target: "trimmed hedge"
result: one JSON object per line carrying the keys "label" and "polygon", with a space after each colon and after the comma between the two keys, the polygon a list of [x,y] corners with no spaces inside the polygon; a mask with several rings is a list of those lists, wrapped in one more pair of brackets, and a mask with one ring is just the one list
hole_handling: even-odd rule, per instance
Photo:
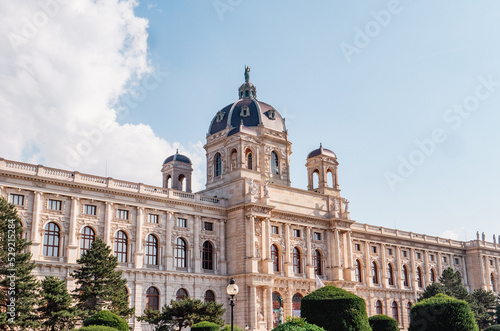
{"label": "trimmed hedge", "polygon": [[79,329],[74,329],[71,331],[118,331],[118,329],[106,326],[102,326],[94,325],[92,326],[85,326]]}
{"label": "trimmed hedge", "polygon": [[369,318],[369,323],[373,331],[399,331],[398,321],[386,315],[380,314],[379,315],[375,315]]}
{"label": "trimmed hedge", "polygon": [[493,325],[488,327],[483,331],[500,331],[500,325]]}
{"label": "trimmed hedge", "polygon": [[467,302],[453,298],[443,294],[438,294],[433,297],[420,301],[412,307],[410,315],[411,320],[409,330],[412,331],[441,331],[445,330],[462,331],[479,331],[474,315],[471,310],[470,306]]}
{"label": "trimmed hedge", "polygon": [[221,326],[215,323],[207,321],[202,321],[191,326],[191,330],[202,331],[220,331],[221,327]]}
{"label": "trimmed hedge", "polygon": [[366,310],[365,301],[361,298],[350,292],[333,286],[324,286],[309,294],[302,299],[301,304],[301,317],[303,317],[310,323],[322,327],[326,330],[333,331],[371,331]]}
{"label": "trimmed hedge", "polygon": [[129,329],[128,323],[122,318],[106,310],[102,310],[88,318],[83,321],[84,326],[106,326],[114,328],[120,331],[128,331]]}
{"label": "trimmed hedge", "polygon": [[305,319],[306,318],[292,317],[288,317],[286,323],[280,325],[273,329],[271,330],[274,331],[325,331],[323,328],[316,325],[307,323]]}
{"label": "trimmed hedge", "polygon": [[[227,324],[222,328],[221,327],[221,331],[231,331],[231,326]],[[234,331],[243,331],[243,329],[242,329],[238,326],[237,325],[233,325],[233,327]]]}

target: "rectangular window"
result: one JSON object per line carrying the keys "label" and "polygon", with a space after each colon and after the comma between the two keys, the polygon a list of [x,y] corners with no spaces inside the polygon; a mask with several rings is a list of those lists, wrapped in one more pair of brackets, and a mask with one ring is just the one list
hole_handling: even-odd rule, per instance
{"label": "rectangular window", "polygon": [[429,256],[430,260],[433,261],[434,261],[434,255],[432,254],[430,255]]}
{"label": "rectangular window", "polygon": [[[493,266],[493,260],[489,260],[490,266]],[[458,263],[457,262],[457,264],[458,264]]]}
{"label": "rectangular window", "polygon": [[159,220],[159,215],[155,214],[149,214],[148,217],[148,221],[149,223],[153,223],[158,224]]}
{"label": "rectangular window", "polygon": [[89,215],[93,215],[94,217],[97,213],[97,209],[95,205],[85,205],[84,208],[84,214]]}
{"label": "rectangular window", "polygon": [[442,259],[444,263],[447,263],[447,257],[445,256],[443,256]]}
{"label": "rectangular window", "polygon": [[271,233],[273,234],[277,234],[275,235],[279,234],[279,231],[278,226],[271,226]]}
{"label": "rectangular window", "polygon": [[407,256],[407,251],[405,250],[402,251],[402,255],[405,259]]}
{"label": "rectangular window", "polygon": [[54,210],[61,211],[62,209],[62,201],[58,200],[55,200],[49,199],[48,206],[49,209]]}
{"label": "rectangular window", "polygon": [[361,247],[360,244],[355,244],[354,246],[356,251],[361,251]]}
{"label": "rectangular window", "polygon": [[129,217],[129,212],[128,210],[118,209],[117,212],[117,218],[127,220]]}
{"label": "rectangular window", "polygon": [[419,252],[416,253],[416,258],[419,259],[421,259],[421,253]]}
{"label": "rectangular window", "polygon": [[177,218],[177,223],[175,224],[179,227],[181,227],[186,228],[187,226],[187,220],[183,218]]}
{"label": "rectangular window", "polygon": [[11,204],[20,206],[24,205],[24,195],[15,194],[11,194],[10,197],[10,202]]}
{"label": "rectangular window", "polygon": [[377,247],[375,246],[371,246],[371,252],[373,253],[377,253]]}
{"label": "rectangular window", "polygon": [[389,255],[393,255],[393,250],[391,248],[387,248],[387,254]]}
{"label": "rectangular window", "polygon": [[204,222],[204,230],[209,231],[213,231],[213,223],[211,222]]}
{"label": "rectangular window", "polygon": [[321,233],[315,232],[314,233],[314,239],[319,241],[320,239],[321,241]]}
{"label": "rectangular window", "polygon": [[300,238],[301,235],[301,231],[298,229],[293,229],[293,233],[294,237]]}
{"label": "rectangular window", "polygon": [[[454,258],[454,261],[457,266],[458,264],[459,266],[460,262],[459,258]],[[492,265],[491,262],[492,262],[490,259],[490,265]]]}

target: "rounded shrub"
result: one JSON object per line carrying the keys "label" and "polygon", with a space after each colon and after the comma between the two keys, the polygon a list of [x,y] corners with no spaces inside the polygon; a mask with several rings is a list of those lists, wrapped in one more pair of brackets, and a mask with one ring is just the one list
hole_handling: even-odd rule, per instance
{"label": "rounded shrub", "polygon": [[212,322],[206,321],[202,321],[191,326],[191,330],[202,331],[220,331],[221,327],[220,325]]}
{"label": "rounded shrub", "polygon": [[286,323],[280,325],[273,329],[271,330],[276,331],[325,331],[323,328],[316,325],[307,323],[305,319],[305,318],[294,317],[290,317],[289,319],[288,317]]}
{"label": "rounded shrub", "polygon": [[500,325],[493,325],[488,327],[483,331],[500,331]]}
{"label": "rounded shrub", "polygon": [[120,331],[128,331],[129,329],[128,323],[122,318],[106,310],[102,310],[88,318],[83,321],[84,326],[106,326],[114,328]]}
{"label": "rounded shrub", "polygon": [[465,301],[456,299],[443,294],[438,294],[433,297],[421,301],[413,306],[410,313],[411,320],[409,330],[414,331],[441,331],[445,330],[462,331],[479,331],[479,330],[469,304]]}
{"label": "rounded shrub", "polygon": [[361,298],[350,292],[333,286],[324,286],[309,294],[302,299],[301,304],[301,317],[305,318],[307,322],[322,327],[326,330],[333,331],[371,331],[369,324],[366,309],[365,301]]}
{"label": "rounded shrub", "polygon": [[[231,326],[227,324],[222,328],[221,327],[221,331],[231,331]],[[233,325],[233,327],[234,331],[243,331],[243,329],[242,329],[238,326],[237,325]]]}
{"label": "rounded shrub", "polygon": [[73,329],[72,331],[117,331],[118,329],[112,327],[104,326],[95,325],[91,326],[85,326],[81,328],[77,329]]}
{"label": "rounded shrub", "polygon": [[399,331],[398,321],[386,315],[381,314],[379,315],[375,315],[369,318],[369,323],[373,331]]}

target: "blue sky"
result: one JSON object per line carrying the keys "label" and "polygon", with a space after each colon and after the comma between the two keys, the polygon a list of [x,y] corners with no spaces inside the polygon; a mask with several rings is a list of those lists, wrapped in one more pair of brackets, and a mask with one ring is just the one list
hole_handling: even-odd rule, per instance
{"label": "blue sky", "polygon": [[[314,1],[221,0],[217,1],[137,1],[110,1],[106,4],[80,0],[65,6],[31,39],[13,52],[0,52],[0,67],[4,73],[4,86],[23,86],[17,93],[11,88],[0,92],[6,114],[23,114],[25,119],[64,110],[60,125],[44,131],[44,122],[35,121],[29,126],[13,123],[19,143],[10,142],[0,150],[2,156],[159,185],[161,161],[178,147],[194,160],[198,189],[203,189],[205,167],[203,146],[210,121],[217,111],[236,100],[238,87],[243,81],[243,65],[251,66],[251,81],[257,86],[259,99],[272,105],[285,117],[292,146],[291,164],[292,186],[306,188],[305,157],[321,143],[337,154],[340,163],[339,178],[343,196],[349,199],[352,218],[359,222],[460,239],[474,239],[476,231],[484,231],[489,239],[498,230],[500,188],[500,114],[500,3],[491,1]],[[109,118],[117,128],[76,162],[68,162],[68,156],[93,129],[101,118]],[[12,20],[6,31],[21,31],[23,19],[40,10],[34,0],[31,7],[1,8]],[[66,137],[65,154],[54,152],[54,144],[59,142],[54,132]],[[20,68],[29,73],[30,85],[26,81]],[[39,85],[44,76],[49,84]],[[34,130],[39,134],[27,140]],[[60,81],[60,86],[46,88]]]}

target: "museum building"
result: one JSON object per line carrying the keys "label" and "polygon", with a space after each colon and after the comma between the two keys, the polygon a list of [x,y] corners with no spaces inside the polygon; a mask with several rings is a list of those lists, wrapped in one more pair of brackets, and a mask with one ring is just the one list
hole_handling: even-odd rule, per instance
{"label": "museum building", "polygon": [[[249,81],[249,68],[245,69],[245,82],[239,87],[237,100],[218,111],[210,124],[206,141],[207,177],[206,189],[197,193],[191,193],[192,166],[189,158],[179,153],[166,158],[161,168],[163,181],[159,187],[8,160],[0,159],[0,194],[17,206],[37,267],[35,271],[38,276],[55,275],[67,280],[69,290],[75,287],[70,274],[78,266],[76,261],[90,246],[95,237],[102,238],[113,250],[127,283],[131,304],[139,316],[146,307],[157,309],[173,300],[179,300],[187,296],[206,301],[217,301],[226,305],[226,319],[229,323],[229,307],[226,290],[230,278],[234,278],[239,287],[235,309],[235,324],[248,330],[270,330],[288,316],[300,314],[301,298],[317,288],[318,281],[347,289],[365,299],[368,315],[386,314],[398,320],[402,330],[409,326],[409,312],[419,292],[439,277],[444,269],[451,267],[459,272],[468,290],[481,288],[498,292],[500,265],[500,243],[486,241],[484,237],[465,242],[358,223],[349,218],[349,201],[340,195],[337,155],[321,146],[308,154],[306,161],[308,184],[307,190],[291,187],[289,165],[291,147],[284,119],[274,107],[257,99],[257,88]],[[134,330],[152,329],[134,317],[129,320]]]}

